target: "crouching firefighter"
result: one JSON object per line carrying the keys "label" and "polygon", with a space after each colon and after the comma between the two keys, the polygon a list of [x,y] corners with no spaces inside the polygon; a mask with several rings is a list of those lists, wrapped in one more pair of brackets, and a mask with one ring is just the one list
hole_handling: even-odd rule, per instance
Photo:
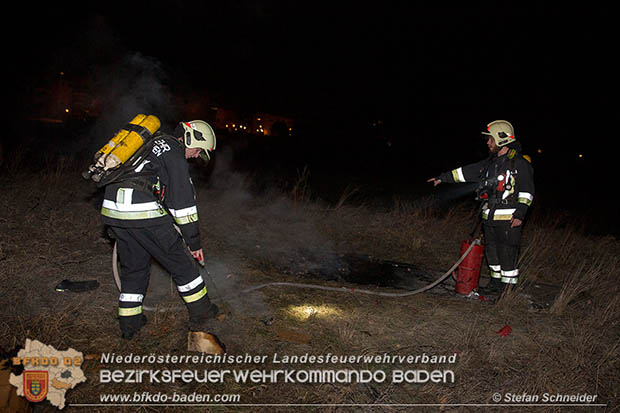
{"label": "crouching firefighter", "polygon": [[485,253],[490,272],[491,279],[486,289],[490,293],[501,293],[507,285],[518,284],[519,271],[517,267],[523,223],[528,209],[533,200],[534,194],[533,169],[527,156],[521,155],[521,146],[514,136],[514,129],[508,121],[497,120],[487,124],[487,131],[482,132],[486,139],[490,155],[487,159],[443,173],[439,176],[427,180],[436,186],[443,182],[451,183],[478,182],[477,199],[481,201],[481,210],[485,244]]}
{"label": "crouching firefighter", "polygon": [[[202,120],[179,123],[172,136],[157,132],[148,143],[143,159],[105,185],[105,194],[101,212],[104,222],[111,230],[116,239],[121,271],[121,292],[118,305],[118,312],[122,337],[131,340],[146,322],[142,309],[142,303],[149,282],[151,257],[156,259],[170,274],[188,309],[190,331],[208,331],[209,321],[217,315],[218,307],[209,300],[205,283],[196,266],[187,252],[186,242],[193,257],[200,262],[204,260],[199,231],[196,199],[187,159],[201,157],[208,160],[210,151],[215,150],[215,135],[211,127]],[[177,225],[182,235],[178,233],[173,224]]]}

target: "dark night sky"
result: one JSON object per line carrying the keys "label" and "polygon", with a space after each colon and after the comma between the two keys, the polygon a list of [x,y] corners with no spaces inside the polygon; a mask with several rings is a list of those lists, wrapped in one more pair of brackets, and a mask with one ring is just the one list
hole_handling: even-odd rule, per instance
{"label": "dark night sky", "polygon": [[[84,73],[98,66],[106,66],[128,54],[137,52],[163,64],[171,90],[188,88],[206,92],[223,106],[285,113],[301,118],[319,119],[325,126],[335,119],[361,124],[384,118],[396,140],[427,139],[429,133],[438,141],[437,150],[448,144],[464,147],[477,140],[480,128],[493,119],[511,119],[524,143],[547,149],[558,145],[601,157],[600,140],[594,140],[592,125],[609,116],[601,113],[611,105],[609,90],[611,26],[605,23],[610,11],[602,7],[541,2],[499,2],[479,3],[401,2],[239,1],[218,2],[138,1],[67,7],[30,8],[14,15],[18,25],[4,28],[5,51],[12,74],[7,90],[19,97],[21,89],[52,72]],[[27,22],[16,18],[28,14]]]}
{"label": "dark night sky", "polygon": [[331,106],[366,105],[382,110],[405,105],[464,105],[502,98],[515,106],[539,106],[561,104],[558,94],[567,93],[566,86],[584,93],[594,78],[573,78],[590,65],[604,63],[606,48],[602,44],[605,28],[602,22],[607,10],[551,5],[541,2],[527,6],[516,2],[497,2],[484,6],[469,2],[460,6],[430,5],[438,2],[314,2],[264,1],[192,2],[172,1],[160,2],[134,1],[118,6],[82,6],[75,8],[53,8],[40,12],[32,9],[30,23],[18,31],[34,35],[28,42],[13,34],[8,46],[19,56],[21,68],[24,60],[32,62],[32,70],[65,67],[83,69],[85,65],[101,63],[123,52],[136,51],[168,64],[173,75],[184,73],[193,85],[229,95],[233,99],[295,111],[306,102],[313,106],[318,102]]}

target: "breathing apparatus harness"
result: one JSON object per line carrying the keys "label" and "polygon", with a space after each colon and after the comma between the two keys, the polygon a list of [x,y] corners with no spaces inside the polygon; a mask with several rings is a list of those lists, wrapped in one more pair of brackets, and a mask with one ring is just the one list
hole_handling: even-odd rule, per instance
{"label": "breathing apparatus harness", "polygon": [[[151,152],[153,148],[155,139],[165,139],[177,142],[172,138],[167,136],[158,131],[152,138],[142,145],[138,151],[133,155],[129,161],[124,164],[113,174],[98,183],[98,187],[116,183],[121,184],[125,187],[134,189],[154,195],[161,211],[166,210],[164,203],[166,188],[154,171],[141,172],[136,172],[135,170]],[[155,182],[152,181],[155,176]]]}
{"label": "breathing apparatus harness", "polygon": [[[507,162],[503,160],[495,164],[495,171],[489,171],[495,155],[490,155],[481,174],[483,178],[479,183],[476,189],[476,200],[489,202],[489,204],[507,204],[507,198],[502,201],[502,193],[506,190],[511,191],[511,182],[505,182],[509,179],[501,171]],[[516,150],[512,149],[505,155],[509,162],[507,170],[512,176],[516,176],[515,163]],[[489,176],[490,172],[494,176]]]}
{"label": "breathing apparatus harness", "polygon": [[[517,192],[512,187],[512,183],[509,179],[516,176],[518,172],[515,167],[517,153],[517,149],[511,148],[506,155],[499,157],[499,161],[494,161],[497,156],[493,154],[487,158],[484,168],[481,173],[482,179],[479,183],[476,189],[476,200],[481,202],[480,203],[477,215],[479,217],[485,205],[490,209],[489,216],[491,216],[499,205],[511,203],[517,197]],[[512,191],[509,195],[504,197],[505,191]],[[493,171],[490,170],[492,165],[495,167]]]}

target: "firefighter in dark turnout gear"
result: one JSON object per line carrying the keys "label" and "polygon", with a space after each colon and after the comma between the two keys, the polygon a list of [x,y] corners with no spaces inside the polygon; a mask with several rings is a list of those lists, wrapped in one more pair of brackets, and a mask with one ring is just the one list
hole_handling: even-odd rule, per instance
{"label": "firefighter in dark turnout gear", "polygon": [[[154,135],[151,151],[134,170],[124,173],[118,182],[108,184],[105,189],[105,195],[101,211],[104,222],[112,231],[117,241],[121,272],[121,291],[118,307],[120,326],[123,338],[131,339],[147,321],[142,312],[142,302],[147,288],[150,272],[150,261],[153,257],[170,273],[187,307],[189,315],[189,326],[191,331],[205,331],[207,321],[217,315],[218,307],[210,302],[205,283],[196,266],[187,253],[186,243],[193,257],[199,261],[204,260],[198,225],[198,214],[194,189],[190,175],[187,159],[208,155],[215,147],[215,136],[210,126],[201,120],[178,124],[173,136],[161,134]],[[183,236],[179,235],[173,224],[177,225]]]}
{"label": "firefighter in dark turnout gear", "polygon": [[491,280],[487,288],[491,292],[501,292],[508,284],[517,284],[519,273],[517,266],[523,222],[534,197],[533,169],[527,156],[521,155],[521,144],[515,139],[513,126],[503,119],[487,124],[487,130],[482,135],[488,135],[487,145],[491,154],[488,159],[443,173],[438,177],[428,179],[436,186],[443,182],[451,183],[478,182],[477,196],[480,201],[485,242],[485,253],[491,276]]}

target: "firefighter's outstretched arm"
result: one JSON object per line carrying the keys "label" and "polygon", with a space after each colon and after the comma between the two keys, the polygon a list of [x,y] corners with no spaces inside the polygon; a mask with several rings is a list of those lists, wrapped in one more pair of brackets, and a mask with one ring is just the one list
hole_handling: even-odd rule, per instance
{"label": "firefighter's outstretched arm", "polygon": [[486,159],[482,161],[478,162],[454,169],[450,171],[444,172],[437,177],[431,178],[426,182],[433,182],[435,187],[441,183],[454,183],[477,182],[481,181],[481,175],[488,162]]}

